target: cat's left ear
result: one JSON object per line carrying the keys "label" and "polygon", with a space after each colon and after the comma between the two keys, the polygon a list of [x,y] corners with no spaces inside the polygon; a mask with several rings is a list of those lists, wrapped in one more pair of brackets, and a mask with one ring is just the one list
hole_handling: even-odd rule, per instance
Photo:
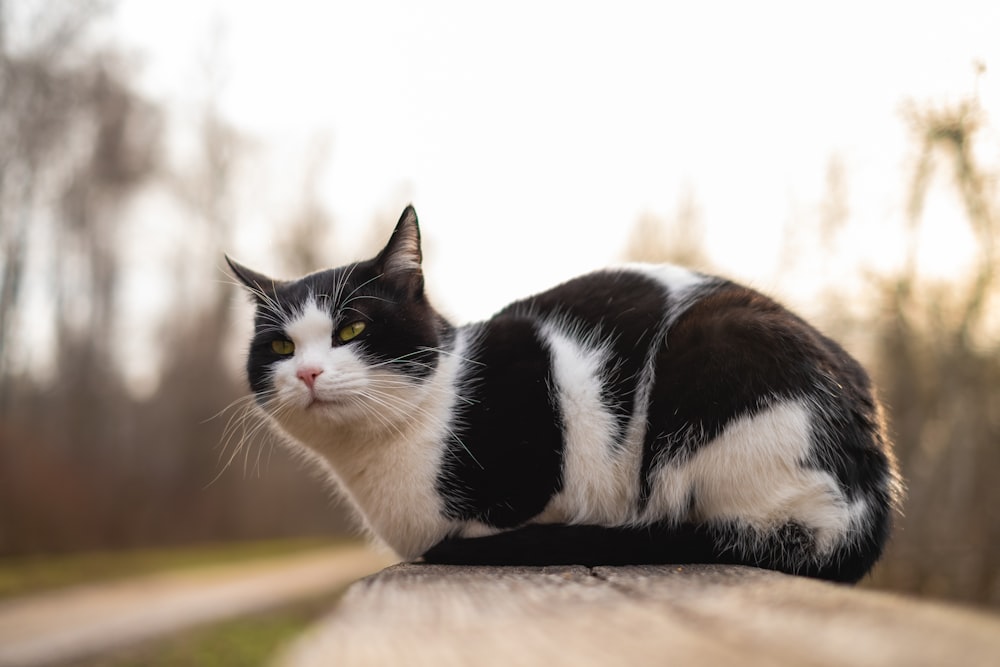
{"label": "cat's left ear", "polygon": [[240,264],[226,254],[225,258],[235,277],[248,288],[256,301],[269,301],[276,291],[276,289],[280,282],[252,270]]}
{"label": "cat's left ear", "polygon": [[386,246],[374,260],[383,276],[397,283],[405,283],[419,293],[423,291],[422,256],[420,234],[415,208],[411,204],[403,212]]}

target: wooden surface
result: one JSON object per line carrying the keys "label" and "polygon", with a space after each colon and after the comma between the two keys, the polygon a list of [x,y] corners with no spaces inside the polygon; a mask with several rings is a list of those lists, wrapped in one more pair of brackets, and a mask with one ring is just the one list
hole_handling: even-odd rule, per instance
{"label": "wooden surface", "polygon": [[355,583],[331,615],[289,649],[280,662],[287,667],[324,667],[328,665],[740,665],[924,665],[1000,666],[1000,616],[753,569],[729,566],[494,568],[401,564]]}

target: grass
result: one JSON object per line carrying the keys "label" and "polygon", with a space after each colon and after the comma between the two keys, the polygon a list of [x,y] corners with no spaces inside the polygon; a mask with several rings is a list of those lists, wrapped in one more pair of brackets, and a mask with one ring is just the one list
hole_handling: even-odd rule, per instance
{"label": "grass", "polygon": [[256,667],[270,664],[278,651],[331,609],[343,590],[250,616],[203,626],[167,638],[117,650],[109,654],[74,662],[64,667],[171,667],[186,666],[211,667]]}
{"label": "grass", "polygon": [[65,555],[0,558],[0,599],[84,583],[92,583],[171,570],[247,561],[290,554],[314,548],[332,546],[338,543],[329,539],[298,539],[260,542],[215,544],[190,547],[99,552]]}
{"label": "grass", "polygon": [[[343,593],[341,589],[269,610],[205,625],[162,638],[114,650],[110,653],[67,663],[64,667],[168,667],[195,665],[199,667],[249,667],[269,664],[279,650],[330,609]],[[327,539],[299,539],[261,542],[204,545],[192,547],[101,552],[59,556],[0,558],[0,599],[79,584],[92,583],[173,570],[180,570],[278,557],[317,548],[330,547],[349,542]]]}

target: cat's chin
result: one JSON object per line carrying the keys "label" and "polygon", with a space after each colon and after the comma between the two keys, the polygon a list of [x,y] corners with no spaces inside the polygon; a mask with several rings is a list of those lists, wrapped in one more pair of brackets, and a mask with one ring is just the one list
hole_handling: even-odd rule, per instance
{"label": "cat's chin", "polygon": [[297,406],[295,412],[303,416],[307,416],[311,418],[327,418],[336,417],[336,415],[348,413],[352,411],[351,406],[343,401],[331,399],[326,399],[311,397],[302,400]]}
{"label": "cat's chin", "polygon": [[304,409],[309,410],[338,409],[346,409],[348,405],[343,399],[312,397],[306,398]]}
{"label": "cat's chin", "polygon": [[279,428],[303,443],[313,443],[319,434],[328,434],[338,431],[354,431],[357,424],[365,422],[363,413],[349,404],[335,403],[328,401],[314,401],[308,405],[300,405],[271,416]]}
{"label": "cat's chin", "polygon": [[308,414],[331,411],[352,411],[353,403],[347,395],[325,391],[311,392],[302,387],[294,387],[289,391],[284,391],[281,403],[288,408]]}
{"label": "cat's chin", "polygon": [[366,414],[365,410],[353,402],[343,398],[309,397],[302,405],[300,409],[301,413],[311,419],[317,419],[329,422],[351,422],[363,418]]}

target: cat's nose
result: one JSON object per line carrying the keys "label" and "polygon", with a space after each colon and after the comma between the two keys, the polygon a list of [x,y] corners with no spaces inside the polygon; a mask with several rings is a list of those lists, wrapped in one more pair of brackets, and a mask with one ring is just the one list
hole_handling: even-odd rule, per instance
{"label": "cat's nose", "polygon": [[298,369],[297,376],[309,389],[313,389],[316,378],[323,372],[322,369],[314,367],[305,367]]}

